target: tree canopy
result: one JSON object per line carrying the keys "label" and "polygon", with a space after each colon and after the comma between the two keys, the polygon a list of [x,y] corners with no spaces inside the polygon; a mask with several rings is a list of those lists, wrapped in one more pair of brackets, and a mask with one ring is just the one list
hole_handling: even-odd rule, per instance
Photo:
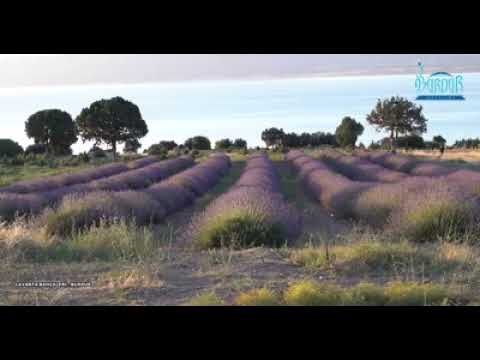
{"label": "tree canopy", "polygon": [[96,144],[105,143],[111,147],[116,158],[116,154],[117,144],[141,138],[148,134],[148,127],[141,114],[138,106],[131,102],[120,97],[115,97],[107,100],[103,99],[92,103],[88,108],[84,108],[78,116],[76,120],[79,131],[83,141],[94,140]]}
{"label": "tree canopy", "polygon": [[36,144],[41,144],[45,145],[47,153],[51,152],[57,155],[62,155],[71,152],[70,148],[78,139],[76,126],[70,114],[64,111],[56,109],[51,109],[47,110],[42,110],[35,113],[29,117],[25,124],[25,130],[28,137],[33,138]]}
{"label": "tree canopy", "polygon": [[446,144],[446,139],[441,136],[442,135],[438,135],[433,137],[433,143],[436,148],[444,148]]}
{"label": "tree canopy", "polygon": [[14,157],[23,153],[24,151],[22,147],[16,142],[10,139],[0,139],[0,157]]}
{"label": "tree canopy", "polygon": [[211,150],[211,143],[209,139],[207,137],[203,136],[196,136],[186,140],[184,146],[191,150]]}
{"label": "tree canopy", "polygon": [[142,146],[138,139],[134,138],[133,139],[129,139],[125,141],[124,152],[127,153],[137,153],[141,146]]}
{"label": "tree canopy", "polygon": [[427,131],[427,120],[422,113],[423,107],[419,106],[404,98],[397,96],[382,100],[378,100],[374,110],[369,114],[367,116],[368,123],[375,126],[376,130],[380,131],[384,130],[390,132],[391,149],[395,149],[396,145],[396,141],[399,135],[411,134],[415,134],[419,135]]}
{"label": "tree canopy", "polygon": [[240,149],[245,148],[247,148],[247,141],[241,138],[236,138],[233,143],[233,147]]}
{"label": "tree canopy", "polygon": [[285,134],[283,130],[284,129],[273,128],[265,129],[262,133],[261,136],[262,141],[264,141],[267,147],[270,147],[276,145],[281,145],[282,143],[283,138]]}
{"label": "tree canopy", "polygon": [[215,149],[219,149],[220,150],[224,149],[228,149],[232,147],[233,143],[230,139],[226,138],[227,139],[222,139],[217,141],[215,144]]}
{"label": "tree canopy", "polygon": [[364,129],[363,125],[352,118],[347,116],[343,118],[341,124],[337,128],[335,133],[338,144],[343,147],[354,147],[357,140],[359,136],[363,133]]}

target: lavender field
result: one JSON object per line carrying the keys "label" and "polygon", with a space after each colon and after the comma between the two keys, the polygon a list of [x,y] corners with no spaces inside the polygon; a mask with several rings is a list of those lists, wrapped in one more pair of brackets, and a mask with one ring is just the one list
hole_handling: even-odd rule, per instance
{"label": "lavender field", "polygon": [[[130,162],[118,162],[72,173],[19,182],[0,188],[0,304],[80,305],[103,304],[128,305],[294,305],[455,305],[476,304],[480,294],[475,286],[480,268],[479,236],[480,194],[480,173],[469,168],[411,156],[377,151],[342,151],[329,148],[288,151],[209,152],[197,157],[183,155],[164,160],[151,156]],[[54,281],[57,276],[92,282],[88,288],[63,290],[39,289],[32,293],[13,286],[15,282],[27,280],[34,272],[44,280]]]}

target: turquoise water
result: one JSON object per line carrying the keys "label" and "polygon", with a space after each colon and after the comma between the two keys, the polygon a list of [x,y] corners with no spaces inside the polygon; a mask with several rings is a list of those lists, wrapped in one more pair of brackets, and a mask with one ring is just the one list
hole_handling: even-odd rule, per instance
{"label": "turquoise water", "polygon": [[[250,146],[262,145],[260,135],[262,130],[268,127],[280,127],[287,131],[303,132],[328,131],[333,132],[343,116],[351,116],[364,123],[365,131],[359,140],[367,144],[384,136],[366,123],[365,117],[373,108],[378,98],[397,95],[415,100],[415,75],[396,75],[392,76],[374,76],[248,81],[234,81],[124,85],[106,85],[59,87],[0,88],[0,110],[1,138],[12,138],[24,146],[32,142],[24,133],[24,123],[30,114],[42,109],[59,108],[68,112],[74,117],[85,107],[95,100],[120,96],[137,103],[151,131],[141,142],[145,147],[160,140],[172,139],[181,144],[189,136],[200,134],[206,135],[213,141],[226,137],[234,138],[241,137],[246,139]],[[465,102],[431,101],[422,102],[424,113],[429,121],[426,139],[441,133],[450,143],[459,138],[480,136],[480,73],[464,74]],[[83,151],[91,145],[80,142],[74,145],[74,151]]]}

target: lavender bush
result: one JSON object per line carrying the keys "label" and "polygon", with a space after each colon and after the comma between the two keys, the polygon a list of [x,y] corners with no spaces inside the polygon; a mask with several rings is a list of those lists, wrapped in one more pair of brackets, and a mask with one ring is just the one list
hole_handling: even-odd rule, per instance
{"label": "lavender bush", "polygon": [[127,164],[121,163],[108,164],[91,169],[71,174],[62,174],[34,180],[22,181],[0,189],[0,193],[14,193],[25,194],[30,193],[50,191],[55,189],[61,187],[84,183],[103,178],[108,177],[127,171],[134,169],[138,169],[159,161],[154,157],[147,157],[147,158],[137,160]]}
{"label": "lavender bush", "polygon": [[232,189],[215,200],[201,213],[196,215],[190,224],[188,235],[194,238],[199,248],[207,248],[223,246],[242,247],[266,245],[271,246],[277,246],[298,235],[301,227],[300,217],[297,211],[286,202],[280,192],[278,177],[271,161],[264,155],[255,155],[249,159],[242,175]]}
{"label": "lavender bush", "polygon": [[[34,194],[0,194],[0,218],[11,219],[12,212],[25,213],[25,205],[31,202],[29,213],[35,213],[48,206],[54,206],[66,196],[76,194],[80,197],[93,192],[104,191],[115,192],[140,189],[162,180],[194,164],[193,158],[186,156],[175,159],[155,163],[148,165],[144,162],[145,167],[127,171],[121,174],[108,177],[101,180],[61,187],[56,188],[48,191],[38,192]],[[10,199],[16,198],[17,207]],[[150,157],[149,162],[153,161]],[[9,197],[5,195],[13,195]]]}
{"label": "lavender bush", "polygon": [[338,156],[334,158],[327,155],[325,160],[334,169],[353,180],[362,181],[396,182],[407,178],[407,174],[397,171],[391,170],[362,158],[353,156]]}
{"label": "lavender bush", "polygon": [[435,239],[442,236],[447,238],[454,233],[463,234],[467,229],[471,230],[477,220],[478,208],[478,196],[455,183],[453,173],[450,178],[446,177],[438,179],[427,177],[412,176],[395,183],[365,182],[359,182],[353,181],[318,164],[318,160],[312,159],[310,163],[302,160],[301,164],[296,166],[295,161],[302,157],[295,157],[294,166],[300,171],[302,181],[310,193],[325,207],[342,217],[349,217],[363,221],[374,226],[380,226],[388,224],[390,229],[397,235],[403,236],[416,241],[425,241]]}
{"label": "lavender bush", "polygon": [[[226,155],[220,156],[216,155],[191,169],[186,170],[174,176],[177,180],[171,181],[173,177],[140,191],[103,192],[99,191],[81,195],[77,194],[66,196],[56,211],[45,211],[44,220],[48,235],[54,235],[67,236],[73,232],[96,225],[102,221],[107,222],[120,218],[133,218],[137,224],[146,224],[160,221],[167,215],[182,208],[194,200],[196,194],[190,191],[192,184],[197,184],[197,178],[201,178],[202,186],[213,186],[228,169],[231,162]],[[191,181],[185,180],[191,177]],[[205,192],[208,188],[202,188]]]}

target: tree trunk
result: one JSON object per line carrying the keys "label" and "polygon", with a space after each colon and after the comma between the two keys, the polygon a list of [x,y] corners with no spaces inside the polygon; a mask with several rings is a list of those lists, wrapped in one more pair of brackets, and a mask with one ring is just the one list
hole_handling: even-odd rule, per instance
{"label": "tree trunk", "polygon": [[390,137],[391,148],[391,152],[394,153],[396,152],[396,143],[394,133],[395,135],[395,131],[392,127]]}
{"label": "tree trunk", "polygon": [[117,146],[116,141],[113,141],[112,146],[113,156],[113,160],[116,161],[117,159],[116,152],[117,154]]}

